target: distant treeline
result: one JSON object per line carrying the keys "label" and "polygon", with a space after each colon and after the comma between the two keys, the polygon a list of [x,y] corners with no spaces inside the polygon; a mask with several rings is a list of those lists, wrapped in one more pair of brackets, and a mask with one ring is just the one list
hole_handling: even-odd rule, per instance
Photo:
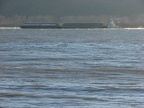
{"label": "distant treeline", "polygon": [[0,16],[0,27],[18,27],[24,23],[61,23],[59,24],[66,23],[95,23],[99,22],[105,24],[103,25],[107,25],[109,22],[110,18],[112,18],[117,26],[122,27],[144,27],[144,14],[140,14],[142,15],[135,16],[131,16],[127,17],[128,16],[123,17],[115,16],[104,16],[106,15],[98,16],[93,15],[89,16],[65,16],[57,18],[58,17],[48,16],[18,16],[18,15],[10,17]]}

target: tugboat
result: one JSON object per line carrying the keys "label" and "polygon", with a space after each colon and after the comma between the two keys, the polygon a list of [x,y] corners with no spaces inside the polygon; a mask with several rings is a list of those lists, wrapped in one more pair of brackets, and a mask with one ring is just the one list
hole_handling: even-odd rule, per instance
{"label": "tugboat", "polygon": [[107,28],[116,28],[117,27],[112,19],[110,19],[110,22],[107,26]]}

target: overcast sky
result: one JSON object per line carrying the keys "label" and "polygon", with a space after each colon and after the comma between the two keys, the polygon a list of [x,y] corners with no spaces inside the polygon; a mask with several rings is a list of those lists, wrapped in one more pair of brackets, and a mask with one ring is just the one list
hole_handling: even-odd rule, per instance
{"label": "overcast sky", "polygon": [[91,15],[107,15],[124,16],[135,15],[143,13],[144,15],[144,0],[0,0],[0,15],[9,16],[17,15],[34,16],[41,15],[58,16],[56,17],[72,15],[73,16],[84,15],[82,16]]}

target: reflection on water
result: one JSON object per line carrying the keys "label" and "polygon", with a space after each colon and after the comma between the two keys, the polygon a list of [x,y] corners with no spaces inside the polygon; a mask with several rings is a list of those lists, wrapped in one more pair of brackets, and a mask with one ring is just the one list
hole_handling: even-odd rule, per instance
{"label": "reflection on water", "polygon": [[41,107],[60,108],[76,108],[74,107],[83,108],[95,108],[95,107],[99,108],[103,107],[110,108],[143,108],[144,106],[144,67],[144,40],[143,33],[144,35],[144,30],[140,29],[134,30],[136,29],[128,30],[122,29],[102,30],[96,29],[90,30],[86,30],[81,29],[77,30],[32,30],[10,29],[0,29],[0,107],[7,108],[19,107],[23,108],[28,107],[37,108]]}

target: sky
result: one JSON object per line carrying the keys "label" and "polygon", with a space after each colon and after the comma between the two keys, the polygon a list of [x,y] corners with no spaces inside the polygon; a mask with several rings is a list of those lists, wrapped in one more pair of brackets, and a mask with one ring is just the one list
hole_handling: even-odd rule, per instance
{"label": "sky", "polygon": [[83,15],[81,16],[96,15],[96,16],[103,15],[124,16],[127,16],[140,14],[144,14],[144,0],[0,0],[0,15],[7,16],[23,15],[24,16],[34,16],[43,15],[59,17],[64,16],[70,16],[68,15],[74,16]]}

